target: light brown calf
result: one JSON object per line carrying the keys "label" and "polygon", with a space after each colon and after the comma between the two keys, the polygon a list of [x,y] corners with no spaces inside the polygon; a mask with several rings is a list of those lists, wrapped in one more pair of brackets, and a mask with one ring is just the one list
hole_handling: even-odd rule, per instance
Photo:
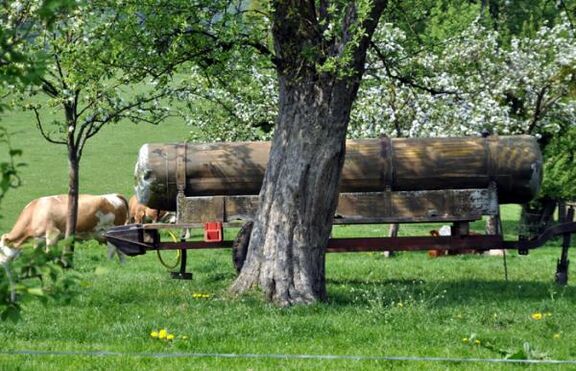
{"label": "light brown calf", "polygon": [[152,209],[139,202],[136,196],[132,196],[129,201],[129,208],[130,212],[129,223],[135,223],[140,224],[147,223],[172,222],[172,213],[162,210]]}

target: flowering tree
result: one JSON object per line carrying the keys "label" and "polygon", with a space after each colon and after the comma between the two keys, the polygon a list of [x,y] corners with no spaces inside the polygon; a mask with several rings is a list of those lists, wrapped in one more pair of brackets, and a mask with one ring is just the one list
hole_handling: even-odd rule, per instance
{"label": "flowering tree", "polygon": [[[571,113],[570,81],[572,77],[573,34],[568,18],[552,26],[545,26],[529,37],[495,30],[490,23],[476,17],[487,12],[479,2],[470,6],[462,22],[442,23],[437,20],[440,16],[460,14],[443,6],[447,1],[431,1],[427,3],[440,4],[432,14],[438,16],[421,24],[417,36],[410,35],[396,23],[382,23],[377,29],[372,22],[382,15],[385,7],[392,14],[401,2],[379,3],[350,2],[347,6],[337,2],[303,3],[299,8],[291,2],[271,2],[271,12],[264,16],[270,19],[275,51],[271,60],[276,70],[279,95],[277,111],[265,103],[275,95],[254,94],[253,90],[274,91],[275,81],[256,64],[248,89],[239,94],[225,89],[220,85],[211,85],[204,94],[191,100],[196,103],[208,98],[215,103],[206,110],[193,104],[197,119],[206,113],[220,112],[217,120],[200,120],[208,131],[195,134],[213,140],[263,137],[268,134],[246,120],[257,120],[277,114],[274,130],[271,155],[260,197],[260,207],[250,241],[246,263],[232,288],[233,292],[242,292],[254,286],[261,288],[269,299],[283,305],[312,302],[326,297],[323,275],[323,252],[335,206],[335,186],[338,182],[343,140],[346,130],[351,137],[386,135],[406,136],[476,134],[487,126],[495,133],[545,133],[556,130],[560,117]],[[349,104],[354,103],[352,125],[348,127]],[[433,26],[432,38],[421,40]],[[371,45],[366,66],[363,58]],[[360,77],[364,78],[356,100]],[[413,3],[419,12],[428,13]]]}
{"label": "flowering tree", "polygon": [[[463,3],[437,0],[431,0],[410,5],[392,4],[375,33],[369,52],[366,71],[352,115],[348,137],[403,136],[475,135],[486,128],[497,134],[529,134],[548,137],[566,128],[566,123],[574,122],[574,63],[575,43],[573,22],[564,10],[567,5],[561,1],[559,8],[545,9],[549,4],[534,3],[534,11],[519,12],[513,9],[514,5],[500,4],[497,10],[491,2],[490,12],[483,10],[480,2]],[[260,68],[255,63],[246,74],[248,83],[237,83],[243,87],[230,92],[221,85],[211,84],[203,96],[190,99],[193,121],[208,130],[196,133],[195,138],[231,140],[265,138],[269,135],[255,129],[255,122],[270,122],[277,112],[276,80],[268,67]],[[540,23],[529,24],[528,31],[522,32],[519,25],[539,10],[549,15],[540,15]],[[401,24],[409,11],[420,24]],[[209,110],[202,108],[206,100],[217,101]],[[411,34],[412,28],[420,28],[418,35]]]}
{"label": "flowering tree", "polygon": [[[34,25],[39,24],[46,28],[50,28],[55,16],[73,8],[73,2],[62,0],[46,0],[33,4],[26,4],[18,1],[2,3],[0,16],[2,27],[0,27],[0,114],[5,107],[3,101],[15,86],[22,88],[39,83],[44,71],[43,50],[33,53],[24,52],[22,46],[30,37]],[[21,259],[15,264],[2,264],[0,272],[0,320],[19,320],[21,313],[21,301],[30,298],[38,298],[45,302],[49,299],[68,300],[73,293],[73,288],[78,281],[78,276],[69,272],[65,274],[60,266],[53,261],[59,261],[54,252],[46,254],[39,249]],[[23,164],[17,162],[15,158],[22,152],[12,147],[8,131],[0,126],[0,142],[2,149],[7,151],[7,160],[0,162],[0,204],[9,189],[17,187],[20,183],[17,170]],[[40,278],[36,280],[28,279],[31,277]]]}
{"label": "flowering tree", "polygon": [[[485,26],[478,18],[459,34],[447,39],[442,48],[412,55],[405,46],[406,33],[388,23],[380,28],[372,59],[373,64],[356,104],[349,135],[356,137],[385,135],[396,136],[421,136],[478,135],[484,128],[495,134],[529,134],[538,137],[545,155],[545,173],[552,172],[544,177],[542,193],[530,207],[530,212],[540,214],[539,228],[547,226],[552,216],[557,200],[575,198],[576,193],[568,194],[573,190],[570,167],[576,165],[576,161],[566,154],[566,142],[561,139],[573,129],[576,116],[576,41],[574,28],[569,18],[564,13],[553,26],[544,25],[527,36],[510,36],[508,45],[504,45],[500,33]],[[406,78],[405,71],[421,71],[416,77]],[[545,148],[550,141],[557,144],[549,148]]]}
{"label": "flowering tree", "polygon": [[[576,43],[573,30],[567,18],[562,18],[562,22],[551,27],[544,26],[532,37],[512,37],[509,49],[499,45],[499,32],[488,29],[476,20],[462,33],[447,40],[445,46],[439,51],[410,55],[402,45],[406,34],[388,23],[379,29],[381,33],[372,58],[373,62],[354,111],[350,135],[355,137],[387,134],[392,136],[455,135],[474,135],[487,128],[495,133],[510,134],[554,135],[567,127],[576,117],[576,101],[573,94],[576,81]],[[425,72],[422,76],[407,81],[400,73],[415,66]]]}
{"label": "flowering tree", "polygon": [[[98,134],[103,127],[125,118],[136,122],[159,123],[171,112],[161,104],[161,99],[174,92],[167,83],[149,85],[149,76],[141,73],[133,73],[113,64],[122,60],[122,45],[116,36],[124,24],[107,1],[90,1],[66,12],[54,14],[50,26],[40,22],[29,22],[25,33],[26,42],[14,46],[15,52],[29,58],[24,62],[45,67],[45,73],[36,77],[35,84],[13,87],[12,93],[20,99],[12,102],[34,112],[37,126],[42,136],[50,143],[66,146],[69,160],[68,213],[66,236],[72,236],[76,231],[77,208],[79,188],[79,166],[83,150],[88,140]],[[41,9],[43,2],[36,0],[22,0],[11,3],[0,20],[0,28],[10,29],[15,20],[30,18]],[[47,98],[43,104],[29,103],[31,97],[39,93]],[[60,113],[61,118],[49,122],[45,117],[53,112]],[[138,85],[138,93],[134,94],[131,88]]]}
{"label": "flowering tree", "polygon": [[234,141],[269,140],[272,134],[278,106],[278,88],[276,79],[271,68],[257,68],[253,64],[242,69],[234,68],[234,73],[228,73],[229,78],[224,81],[220,79],[214,81],[216,77],[212,77],[193,72],[193,78],[196,84],[196,90],[185,95],[180,95],[179,99],[186,103],[188,110],[182,112],[193,129],[190,140],[199,141]]}

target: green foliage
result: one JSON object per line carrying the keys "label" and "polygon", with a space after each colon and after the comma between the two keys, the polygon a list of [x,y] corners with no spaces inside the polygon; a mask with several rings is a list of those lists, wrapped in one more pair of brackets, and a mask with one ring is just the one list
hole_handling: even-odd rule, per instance
{"label": "green foliage", "polygon": [[541,195],[550,197],[559,200],[576,200],[576,127],[572,126],[564,134],[554,137],[544,151],[544,174]]}
{"label": "green foliage", "polygon": [[464,343],[468,344],[472,347],[481,347],[497,354],[508,360],[541,360],[550,359],[548,353],[542,352],[535,349],[533,347],[529,342],[524,342],[520,349],[502,349],[491,342],[480,338],[474,333],[469,337],[463,339]]}
{"label": "green foliage", "polygon": [[25,165],[21,162],[17,162],[16,158],[22,156],[22,151],[12,147],[7,129],[1,126],[0,127],[0,144],[6,152],[6,160],[0,160],[0,204],[8,191],[19,186],[21,182],[20,178],[17,170]]}
{"label": "green foliage", "polygon": [[241,2],[231,3],[226,1],[198,2],[143,2],[127,2],[121,11],[129,19],[140,17],[146,21],[141,24],[142,30],[124,27],[119,41],[125,63],[131,67],[125,73],[150,73],[153,77],[163,73],[164,79],[170,79],[181,88],[176,95],[178,106],[187,107],[177,112],[183,115],[188,123],[198,130],[193,130],[192,140],[214,141],[227,140],[252,140],[269,137],[274,122],[277,102],[276,82],[273,68],[267,4]]}
{"label": "green foliage", "polygon": [[45,71],[45,55],[43,50],[38,50],[32,53],[22,50],[22,46],[30,41],[34,36],[34,29],[36,25],[41,25],[49,30],[58,16],[67,13],[75,8],[76,2],[72,0],[13,0],[4,2],[0,7],[0,97],[4,96],[2,89],[6,83],[13,84],[19,84],[23,86],[39,83],[41,78]]}
{"label": "green foliage", "polygon": [[27,249],[16,259],[0,266],[0,320],[20,321],[23,303],[36,299],[44,304],[55,303],[67,304],[77,293],[81,277],[77,272],[62,269],[62,259],[60,250],[55,248],[48,252],[44,252],[40,247],[36,249]]}
{"label": "green foliage", "polygon": [[470,23],[477,19],[480,14],[480,3],[452,1],[434,1],[428,14],[427,22],[423,22],[422,30],[419,36],[420,40],[426,48],[433,48],[451,38],[456,37],[464,31]]}
{"label": "green foliage", "polygon": [[576,2],[572,0],[563,0],[554,2],[545,0],[515,0],[507,1],[500,0],[496,1],[490,1],[490,16],[494,19],[495,25],[501,32],[504,40],[510,41],[511,36],[535,37],[539,29],[544,26],[553,26],[559,20],[558,14],[562,12],[569,14],[573,14],[576,9]]}

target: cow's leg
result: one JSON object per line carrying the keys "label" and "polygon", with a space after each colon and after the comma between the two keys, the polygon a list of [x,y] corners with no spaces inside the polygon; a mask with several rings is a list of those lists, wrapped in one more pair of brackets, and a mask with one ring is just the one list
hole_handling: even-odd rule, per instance
{"label": "cow's leg", "polygon": [[0,237],[0,264],[4,265],[5,264],[16,257],[20,253],[20,249],[16,247],[11,247],[12,242],[6,233]]}
{"label": "cow's leg", "polygon": [[46,244],[45,247],[45,251],[47,252],[49,251],[51,246],[55,246],[57,243],[60,237],[61,232],[57,228],[51,227],[46,228],[45,239]]}
{"label": "cow's leg", "polygon": [[123,265],[126,263],[126,255],[124,253],[117,249],[117,252],[120,264]]}
{"label": "cow's leg", "polygon": [[7,264],[7,263],[13,259],[18,256],[21,250],[17,248],[12,248],[1,244],[0,249],[0,264],[3,265]]}
{"label": "cow's leg", "polygon": [[114,257],[114,255],[117,255],[119,259],[120,264],[124,265],[126,261],[125,254],[119,250],[113,245],[111,243],[107,243],[108,249],[107,255],[108,259],[112,260]]}

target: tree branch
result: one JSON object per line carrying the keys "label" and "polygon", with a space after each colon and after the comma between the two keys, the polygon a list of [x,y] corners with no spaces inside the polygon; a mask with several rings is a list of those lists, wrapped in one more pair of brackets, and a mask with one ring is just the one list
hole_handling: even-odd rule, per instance
{"label": "tree branch", "polygon": [[370,44],[372,37],[382,15],[388,4],[388,0],[374,0],[371,9],[369,16],[363,21],[361,27],[364,31],[363,36],[357,48],[355,48],[355,52],[353,58],[353,64],[356,70],[361,73],[364,71],[367,50]]}
{"label": "tree branch", "polygon": [[39,79],[42,83],[42,90],[49,96],[53,98],[59,97],[59,93],[55,86],[49,81],[44,78]]}
{"label": "tree branch", "polygon": [[[79,141],[78,150],[82,150],[87,140],[91,138],[99,132],[103,126],[113,121],[130,116],[123,114],[135,108],[141,107],[147,103],[153,102],[155,100],[163,98],[173,93],[180,91],[184,91],[186,89],[179,89],[172,91],[163,91],[158,94],[149,97],[138,101],[127,104],[124,106],[116,109],[115,111],[108,114],[104,117],[100,119],[95,115],[80,125],[80,129],[83,135],[78,137]],[[143,109],[152,113],[153,108]]]}
{"label": "tree branch", "polygon": [[61,144],[66,145],[66,141],[60,141],[52,139],[44,130],[43,125],[41,121],[39,112],[37,108],[36,107],[32,107],[33,112],[34,111],[36,119],[36,125],[44,139],[51,143],[57,144]]}

